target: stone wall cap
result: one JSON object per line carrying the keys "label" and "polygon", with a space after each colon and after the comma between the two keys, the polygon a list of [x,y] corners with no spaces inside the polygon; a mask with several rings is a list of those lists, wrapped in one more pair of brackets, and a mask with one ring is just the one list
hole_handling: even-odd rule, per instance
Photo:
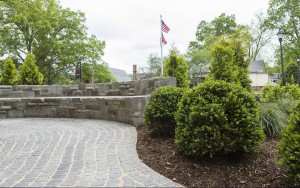
{"label": "stone wall cap", "polygon": [[6,85],[2,85],[1,84],[0,89],[12,89],[12,86]]}

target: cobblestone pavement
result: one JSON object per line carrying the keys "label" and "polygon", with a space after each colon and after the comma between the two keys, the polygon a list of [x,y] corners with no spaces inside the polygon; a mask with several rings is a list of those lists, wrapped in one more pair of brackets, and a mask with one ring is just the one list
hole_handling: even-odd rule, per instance
{"label": "cobblestone pavement", "polygon": [[89,187],[94,186],[98,187],[102,186],[107,187],[168,187],[181,186],[157,173],[141,162],[137,156],[136,147],[137,135],[135,127],[119,123],[99,120],[75,119],[66,119],[28,118],[26,119],[4,119],[0,120],[0,187],[7,187],[11,186],[20,187],[54,187],[58,186],[67,187]]}

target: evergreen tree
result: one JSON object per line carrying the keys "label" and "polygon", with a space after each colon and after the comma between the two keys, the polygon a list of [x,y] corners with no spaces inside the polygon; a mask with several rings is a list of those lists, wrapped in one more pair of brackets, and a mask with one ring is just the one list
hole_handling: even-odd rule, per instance
{"label": "evergreen tree", "polygon": [[209,78],[216,80],[223,80],[227,82],[235,82],[237,77],[236,73],[238,73],[234,70],[233,61],[234,51],[231,47],[231,46],[230,42],[229,42],[223,38],[221,38],[211,47],[211,51],[213,58],[213,59],[210,66],[211,73],[209,74]]}
{"label": "evergreen tree", "polygon": [[247,55],[246,50],[243,46],[243,43],[239,40],[234,38],[228,39],[222,37],[211,47],[211,51],[213,58],[210,67],[211,72],[209,78],[216,80],[223,80],[227,82],[234,82],[240,85],[250,91],[251,89],[251,81],[249,77],[249,70],[248,68],[249,64],[249,60],[245,59]]}
{"label": "evergreen tree", "polygon": [[234,52],[233,57],[233,65],[236,66],[237,74],[237,82],[244,88],[245,88],[250,91],[251,89],[251,81],[249,77],[249,59],[244,58],[247,57],[247,49],[244,47],[243,46],[242,41],[234,37],[232,38],[231,39],[231,45]]}
{"label": "evergreen tree", "polygon": [[187,87],[189,86],[188,73],[188,65],[187,63],[182,56],[178,55],[178,54],[175,49],[174,49],[170,51],[169,57],[165,60],[164,65],[164,76],[172,76],[176,77],[177,83],[177,87]]}
{"label": "evergreen tree", "polygon": [[8,58],[4,61],[3,65],[2,74],[0,80],[0,84],[3,85],[14,85],[18,83],[18,71],[16,70],[15,65],[12,60],[13,59]]}
{"label": "evergreen tree", "polygon": [[288,83],[295,84],[297,83],[298,75],[298,65],[295,63],[289,63],[286,68],[285,70],[285,74],[286,82]]}
{"label": "evergreen tree", "polygon": [[39,71],[39,67],[34,63],[36,62],[35,57],[34,55],[29,53],[27,55],[23,64],[20,68],[20,80],[21,84],[26,85],[41,85],[43,81],[43,76]]}

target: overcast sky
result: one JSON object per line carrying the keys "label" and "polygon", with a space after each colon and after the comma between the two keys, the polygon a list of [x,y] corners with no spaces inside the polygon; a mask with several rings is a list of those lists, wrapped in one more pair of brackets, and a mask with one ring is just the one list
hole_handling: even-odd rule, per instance
{"label": "overcast sky", "polygon": [[145,65],[150,54],[154,54],[160,57],[160,14],[166,25],[170,27],[170,32],[163,35],[168,43],[163,49],[163,54],[167,56],[172,43],[179,49],[181,53],[185,52],[190,41],[195,40],[195,35],[196,29],[201,20],[211,21],[222,13],[229,15],[235,14],[237,23],[242,24],[249,24],[258,11],[266,12],[268,5],[268,0],[146,0],[148,1],[140,0],[60,0],[62,7],[67,7],[75,11],[79,10],[85,13],[87,21],[88,33],[96,35],[98,39],[106,41],[105,53],[103,60],[108,63],[110,67],[122,69],[128,73],[132,73],[132,65],[136,64],[138,68]]}

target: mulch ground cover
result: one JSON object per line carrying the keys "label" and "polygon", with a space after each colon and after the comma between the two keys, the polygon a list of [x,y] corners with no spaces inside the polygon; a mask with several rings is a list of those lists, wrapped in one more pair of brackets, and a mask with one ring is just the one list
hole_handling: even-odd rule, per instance
{"label": "mulch ground cover", "polygon": [[186,187],[291,187],[292,185],[288,179],[286,171],[277,164],[276,161],[278,154],[277,144],[279,139],[269,139],[264,142],[262,151],[257,155],[247,155],[243,154],[239,155],[218,157],[213,159],[209,158],[189,158],[180,153],[174,143],[174,138],[165,138],[158,137],[154,138],[150,136],[150,132],[146,126],[137,127],[138,136],[137,149],[139,157],[142,161],[154,170],[161,174]]}

